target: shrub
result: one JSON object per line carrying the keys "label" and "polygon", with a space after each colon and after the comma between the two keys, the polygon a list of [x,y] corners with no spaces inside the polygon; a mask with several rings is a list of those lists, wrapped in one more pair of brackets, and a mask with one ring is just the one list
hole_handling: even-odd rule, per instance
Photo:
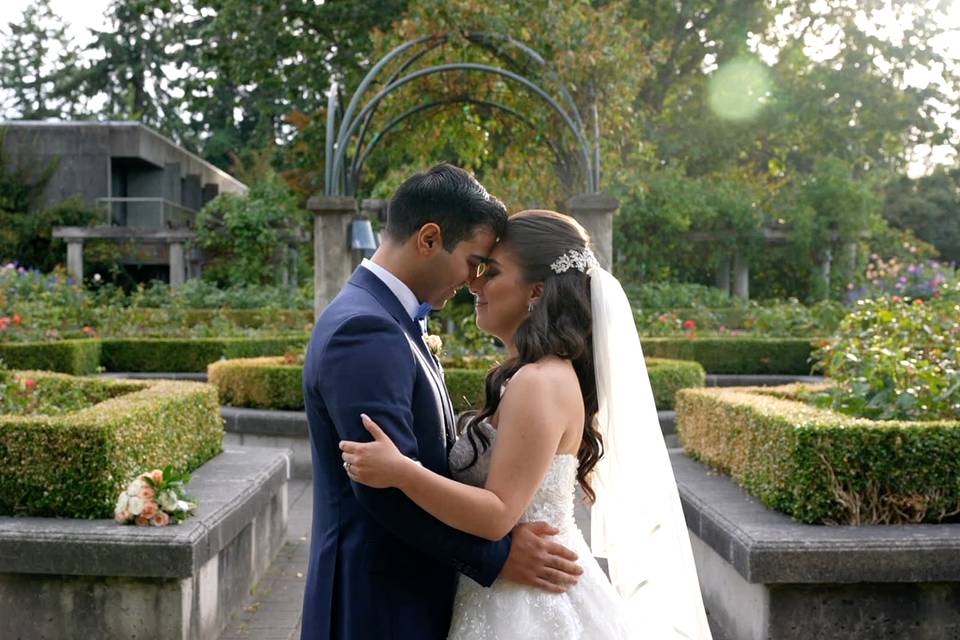
{"label": "shrub", "polygon": [[803,523],[866,524],[910,522],[935,522],[960,511],[960,422],[940,421],[918,422],[879,422],[855,418],[812,406],[799,400],[804,394],[820,391],[822,387],[793,385],[775,388],[719,388],[682,390],[677,397],[677,429],[680,441],[692,457],[729,475],[769,507],[786,513]]}
{"label": "shrub", "polygon": [[101,343],[97,340],[57,340],[59,341],[0,343],[0,356],[11,368],[47,370],[76,375],[94,374],[98,369],[101,357]]}
{"label": "shrub", "polygon": [[86,398],[83,407],[63,415],[0,415],[0,503],[0,514],[49,517],[108,518],[112,516],[116,496],[130,478],[140,472],[171,465],[178,471],[192,470],[219,453],[222,447],[223,426],[215,388],[206,384],[168,381],[144,382],[82,379],[41,372],[30,372],[46,390],[40,392],[83,394]]}
{"label": "shrub", "polygon": [[309,339],[309,334],[289,334],[291,335],[256,338],[223,338],[177,339],[153,338],[109,339],[103,340],[102,364],[109,371],[160,372],[201,372],[206,370],[208,364],[224,358],[236,358],[283,354],[288,351],[302,349]]}
{"label": "shrub", "polygon": [[[300,410],[304,408],[302,392],[302,361],[294,355],[283,356],[227,360],[215,362],[208,366],[208,381],[217,387],[222,403],[233,406],[268,409]],[[703,385],[705,378],[704,370],[697,363],[656,359],[649,359],[648,364],[650,378],[658,408],[669,409],[673,407],[673,398],[678,389]],[[484,358],[460,360],[459,362],[475,366],[462,368],[447,368],[444,373],[447,386],[454,408],[458,412],[481,407],[484,401],[484,382],[487,371],[496,361]]]}
{"label": "shrub", "polygon": [[708,374],[783,374],[800,375],[809,374],[811,370],[811,356],[814,346],[810,339],[800,338],[765,338],[741,337],[690,338],[651,337],[642,339],[644,353],[648,357],[693,360],[701,364]]}
{"label": "shrub", "polygon": [[732,301],[728,293],[718,288],[699,284],[664,282],[658,282],[635,285],[626,285],[626,292],[633,306],[643,309],[661,309],[698,307],[721,308],[730,306]]}
{"label": "shrub", "polygon": [[882,298],[874,300],[860,300],[841,325],[836,342],[824,345],[816,354],[822,367],[837,386],[820,396],[822,404],[852,415],[884,420],[889,419],[917,420],[960,419],[960,304],[932,298],[929,302]]}
{"label": "shrub", "polygon": [[647,358],[646,363],[656,405],[659,410],[666,410],[673,409],[675,404],[675,395],[681,389],[695,387],[703,387],[705,383],[705,372],[702,366],[696,362],[655,358]]}
{"label": "shrub", "polygon": [[281,357],[260,357],[225,360],[212,363],[207,368],[208,382],[216,386],[222,403],[230,406],[285,410],[303,410],[304,400],[302,391],[303,365]]}

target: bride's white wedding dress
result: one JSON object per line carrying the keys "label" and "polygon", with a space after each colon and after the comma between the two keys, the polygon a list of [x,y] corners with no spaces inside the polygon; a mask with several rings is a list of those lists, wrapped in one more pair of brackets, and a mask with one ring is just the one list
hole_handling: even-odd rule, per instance
{"label": "bride's white wedding dress", "polygon": [[[561,595],[498,579],[490,588],[484,588],[466,576],[460,575],[448,640],[619,640],[628,638],[622,600],[597,563],[574,520],[574,505],[578,458],[571,454],[561,454],[554,457],[541,484],[520,522],[545,521],[561,530],[553,540],[575,552],[584,571],[577,584]],[[460,438],[451,449],[450,466],[455,480],[476,486],[484,486],[497,430],[485,422],[478,425],[491,443],[471,467],[463,469],[474,457],[473,447],[467,437]]]}

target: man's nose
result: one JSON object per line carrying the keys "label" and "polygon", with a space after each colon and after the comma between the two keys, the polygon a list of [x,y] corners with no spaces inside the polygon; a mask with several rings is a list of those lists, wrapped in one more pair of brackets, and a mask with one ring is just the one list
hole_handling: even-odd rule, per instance
{"label": "man's nose", "polygon": [[478,276],[472,273],[468,278],[467,284],[468,288],[472,294],[477,295],[480,291],[482,287],[482,276]]}

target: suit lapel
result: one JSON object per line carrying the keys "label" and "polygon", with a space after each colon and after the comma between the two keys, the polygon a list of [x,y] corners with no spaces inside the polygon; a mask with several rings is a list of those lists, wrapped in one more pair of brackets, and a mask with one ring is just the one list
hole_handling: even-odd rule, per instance
{"label": "suit lapel", "polygon": [[454,430],[454,416],[452,406],[439,363],[430,351],[425,343],[419,324],[412,319],[398,299],[385,283],[368,269],[361,266],[354,271],[348,283],[368,291],[391,315],[405,331],[416,361],[423,368],[435,391],[444,431],[445,442],[448,449],[452,445]]}

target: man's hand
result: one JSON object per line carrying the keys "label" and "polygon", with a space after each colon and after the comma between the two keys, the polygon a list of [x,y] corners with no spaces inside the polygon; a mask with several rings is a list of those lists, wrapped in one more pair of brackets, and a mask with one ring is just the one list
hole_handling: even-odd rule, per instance
{"label": "man's hand", "polygon": [[543,522],[518,524],[512,531],[512,541],[509,555],[500,575],[504,579],[556,593],[565,593],[568,588],[576,583],[583,570],[576,562],[578,555],[561,545],[546,539],[557,534],[559,530]]}

